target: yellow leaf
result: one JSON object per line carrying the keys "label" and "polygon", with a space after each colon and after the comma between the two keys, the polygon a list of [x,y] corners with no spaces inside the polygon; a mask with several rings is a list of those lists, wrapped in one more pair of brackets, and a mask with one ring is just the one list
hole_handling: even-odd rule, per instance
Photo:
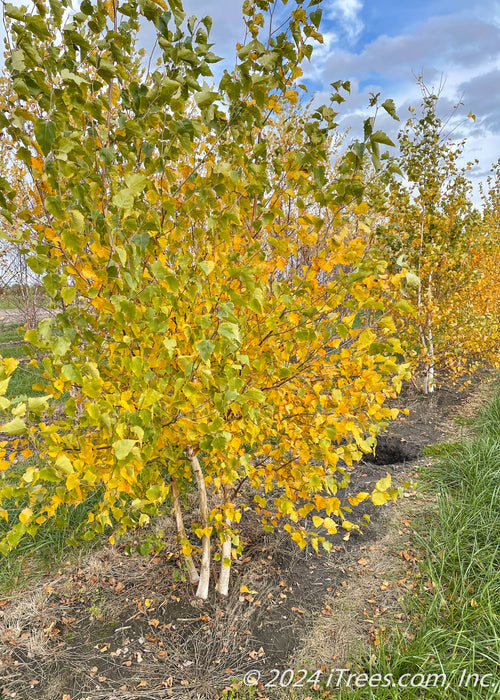
{"label": "yellow leaf", "polygon": [[372,494],[371,498],[374,505],[382,505],[386,503],[386,502],[390,500],[390,496],[387,493],[378,491],[375,490]]}
{"label": "yellow leaf", "polygon": [[347,530],[350,531],[356,528],[356,525],[347,520],[344,520],[342,523],[342,527]]}
{"label": "yellow leaf", "polygon": [[375,488],[378,491],[385,491],[391,487],[391,475],[387,473],[387,476],[381,479],[376,483]]}
{"label": "yellow leaf", "polygon": [[31,509],[27,507],[22,510],[22,511],[19,515],[19,519],[21,523],[25,524],[29,522],[32,518],[33,517],[33,513]]}
{"label": "yellow leaf", "polygon": [[74,470],[72,463],[66,455],[60,455],[55,462],[55,466],[65,473],[68,474],[73,474]]}
{"label": "yellow leaf", "polygon": [[355,506],[362,502],[368,498],[369,498],[370,494],[366,492],[362,492],[353,497],[348,497],[349,503],[353,506]]}
{"label": "yellow leaf", "polygon": [[182,547],[182,551],[185,557],[189,557],[192,554],[193,548],[190,544],[183,544]]}
{"label": "yellow leaf", "polygon": [[78,477],[78,475],[73,473],[68,476],[66,480],[66,487],[68,491],[71,491],[79,488],[80,481]]}

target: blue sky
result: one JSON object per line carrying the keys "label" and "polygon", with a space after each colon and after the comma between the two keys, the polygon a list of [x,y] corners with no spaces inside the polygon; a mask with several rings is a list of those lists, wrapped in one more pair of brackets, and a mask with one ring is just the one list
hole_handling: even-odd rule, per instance
{"label": "blue sky", "polygon": [[[408,106],[418,107],[421,95],[414,76],[422,75],[428,88],[443,83],[439,111],[445,117],[454,112],[450,127],[457,138],[467,137],[465,160],[479,159],[479,165],[473,170],[473,178],[477,181],[485,178],[492,163],[500,157],[500,3],[496,0],[322,0],[323,18],[320,28],[325,38],[324,45],[314,51],[310,64],[305,66],[307,86],[317,94],[317,101],[328,101],[329,83],[337,79],[352,80],[352,94],[342,109],[340,125],[355,137],[363,120],[368,115],[367,106],[370,92],[381,92],[383,98],[394,98],[402,123],[397,124],[382,116],[378,126],[391,132],[393,137],[409,115]],[[241,18],[241,0],[184,0],[184,8],[188,15],[211,15],[213,19],[212,39],[216,54],[234,61],[234,45],[243,39],[243,26]],[[147,32],[144,36],[145,45],[151,47],[155,37]],[[294,0],[290,0],[280,12],[282,16],[293,8]],[[476,115],[475,122],[465,117],[470,111]],[[452,107],[461,100],[465,104],[456,111]]]}
{"label": "blue sky", "polygon": [[[325,38],[325,44],[314,51],[310,65],[306,66],[307,84],[322,102],[328,99],[329,84],[336,79],[350,79],[352,84],[352,95],[342,109],[341,128],[350,128],[354,137],[367,113],[369,92],[381,92],[384,98],[391,97],[395,102],[402,122],[398,124],[387,118],[380,118],[379,128],[387,129],[394,136],[409,115],[408,106],[419,107],[420,90],[414,77],[422,74],[427,87],[437,87],[443,83],[439,110],[444,119],[453,114],[449,127],[457,138],[468,137],[464,161],[478,159],[479,163],[472,172],[472,178],[476,183],[486,177],[492,164],[500,157],[500,4],[495,0],[322,0],[323,18],[320,28]],[[240,3],[235,0],[184,0],[184,6],[188,14],[210,14],[214,21],[212,33],[216,53],[222,56],[234,56],[234,43],[242,38]],[[476,114],[476,120],[466,119],[469,112]],[[455,111],[453,106],[461,101],[465,104]],[[293,3],[289,2],[285,9],[291,8]]]}

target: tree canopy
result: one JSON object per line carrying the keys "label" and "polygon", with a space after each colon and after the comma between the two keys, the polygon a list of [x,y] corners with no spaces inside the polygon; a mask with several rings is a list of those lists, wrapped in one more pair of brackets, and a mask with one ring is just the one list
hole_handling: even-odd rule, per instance
{"label": "tree canopy", "polygon": [[[257,509],[268,528],[282,522],[297,543],[330,546],[325,534],[359,526],[349,518],[353,506],[369,497],[378,505],[397,495],[387,476],[370,493],[362,493],[341,504],[336,491],[348,483],[352,463],[373,448],[376,433],[397,411],[386,406],[407,373],[392,314],[412,312],[399,293],[406,270],[393,271],[372,245],[360,168],[366,153],[380,166],[379,149],[388,139],[366,119],[364,140],[346,151],[332,174],[330,145],[337,128],[335,117],[349,83],[333,82],[331,102],[289,119],[302,91],[300,63],[311,55],[321,16],[317,1],[291,3],[288,24],[275,28],[270,0],[243,3],[247,42],[238,46],[235,70],[224,72],[216,89],[211,84],[211,64],[218,60],[209,42],[210,18],[186,18],[179,0],[83,1],[75,13],[64,0],[37,1],[33,12],[7,4],[9,85],[0,122],[25,170],[31,197],[21,208],[7,177],[0,180],[3,212],[30,251],[29,266],[40,275],[59,313],[25,335],[43,357],[43,390],[47,397],[64,401],[64,416],[47,413],[34,423],[29,414],[46,406],[44,396],[36,402],[3,399],[2,408],[10,414],[1,430],[20,439],[5,444],[0,497],[12,528],[0,544],[3,552],[95,491],[100,495],[88,517],[87,537],[107,531],[112,543],[130,527],[143,525],[170,502],[192,582],[199,579],[198,596],[207,597],[214,535],[220,543],[219,593],[226,593],[231,559],[241,548],[237,527],[245,506]],[[162,57],[154,69],[144,68],[135,38],[140,22],[153,26]],[[182,493],[197,491],[200,513],[193,532],[201,541],[201,577],[197,570],[197,549],[185,531]],[[14,463],[21,449],[36,452],[37,459]],[[307,533],[302,519],[314,510],[314,532]],[[2,389],[6,391],[11,364],[5,362]]]}

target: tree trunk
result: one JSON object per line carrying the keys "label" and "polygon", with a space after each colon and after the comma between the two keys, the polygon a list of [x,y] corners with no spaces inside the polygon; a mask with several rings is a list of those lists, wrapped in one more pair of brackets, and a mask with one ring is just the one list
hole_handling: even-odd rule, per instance
{"label": "tree trunk", "polygon": [[[174,502],[174,512],[177,532],[180,542],[187,538],[184,526],[182,514],[180,506],[178,489],[176,480],[172,479],[171,483],[173,500]],[[188,555],[184,555],[188,571],[189,579],[192,584],[197,584],[199,581],[199,576],[196,567],[190,554]]]}
{"label": "tree trunk", "polygon": [[[191,446],[187,447],[187,455],[190,462],[197,481],[200,509],[201,521],[201,525],[204,530],[208,527],[208,509],[205,480],[198,460]],[[207,599],[208,595],[210,575],[210,536],[204,533],[202,540],[202,557],[200,569],[200,576],[196,596],[203,600]]]}
{"label": "tree trunk", "polygon": [[434,346],[432,330],[431,326],[429,324],[427,337],[428,341],[428,350],[429,360],[427,366],[426,372],[426,376],[424,382],[424,392],[427,394],[433,393],[435,389],[434,383],[435,365]]}
{"label": "tree trunk", "polygon": [[[219,580],[216,589],[220,595],[226,597],[228,594],[231,566],[231,559],[232,539],[230,535],[227,535],[222,543],[221,550],[221,567]],[[228,500],[228,490],[226,486],[224,490],[224,498],[226,504]],[[232,521],[226,516],[226,523],[227,527],[230,527]]]}
{"label": "tree trunk", "polygon": [[434,343],[432,325],[432,317],[431,306],[433,298],[433,290],[432,286],[433,278],[433,271],[431,270],[429,274],[428,299],[427,335],[427,339],[428,359],[426,375],[424,386],[424,390],[426,394],[434,393],[435,354],[434,351]]}

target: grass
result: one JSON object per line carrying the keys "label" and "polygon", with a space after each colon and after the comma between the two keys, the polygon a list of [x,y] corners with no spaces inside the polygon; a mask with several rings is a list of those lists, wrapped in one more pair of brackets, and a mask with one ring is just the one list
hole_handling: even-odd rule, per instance
{"label": "grass", "polygon": [[471,438],[460,443],[438,446],[434,452],[439,456],[431,465],[421,470],[420,486],[437,499],[434,507],[430,506],[413,521],[415,546],[421,552],[417,587],[404,603],[406,613],[411,622],[406,634],[394,633],[382,640],[376,655],[362,670],[370,676],[391,674],[396,683],[406,673],[405,682],[415,674],[420,687],[357,687],[339,690],[338,697],[345,698],[471,698],[493,698],[500,695],[500,385],[496,384],[494,400],[475,419]]}
{"label": "grass", "polygon": [[[102,541],[99,536],[88,542],[80,536],[88,518],[88,514],[95,506],[102,495],[97,491],[80,504],[68,507],[65,513],[44,524],[34,536],[26,535],[15,549],[6,555],[1,555],[0,580],[0,593],[4,596],[28,582],[56,569],[67,560],[79,556],[100,545]],[[30,464],[35,465],[38,459],[35,455],[13,467],[21,475]],[[23,507],[22,502],[17,509],[9,511],[9,523],[14,523]],[[0,539],[9,531],[9,524],[1,518],[0,523]]]}
{"label": "grass", "polygon": [[[0,309],[10,310],[11,309],[21,309],[25,308],[25,302],[24,295],[22,296],[14,289],[7,290],[4,290],[0,298]],[[48,301],[47,292],[42,288],[37,290],[36,301],[37,299],[37,306],[44,306]],[[34,290],[30,288],[29,293],[30,301],[33,302],[34,294]]]}
{"label": "grass", "polygon": [[[38,396],[42,393],[33,390],[32,386],[40,380],[41,374],[37,368],[32,366],[28,366],[28,363],[20,363],[12,375],[9,383],[8,392],[8,396]],[[24,330],[18,323],[3,325],[0,329],[0,356],[18,359],[24,358],[28,356],[26,351],[27,343],[22,342]]]}
{"label": "grass", "polygon": [[7,324],[2,326],[0,332],[0,343],[18,342],[22,341],[24,333],[24,328],[21,327],[16,323],[12,324]]}

